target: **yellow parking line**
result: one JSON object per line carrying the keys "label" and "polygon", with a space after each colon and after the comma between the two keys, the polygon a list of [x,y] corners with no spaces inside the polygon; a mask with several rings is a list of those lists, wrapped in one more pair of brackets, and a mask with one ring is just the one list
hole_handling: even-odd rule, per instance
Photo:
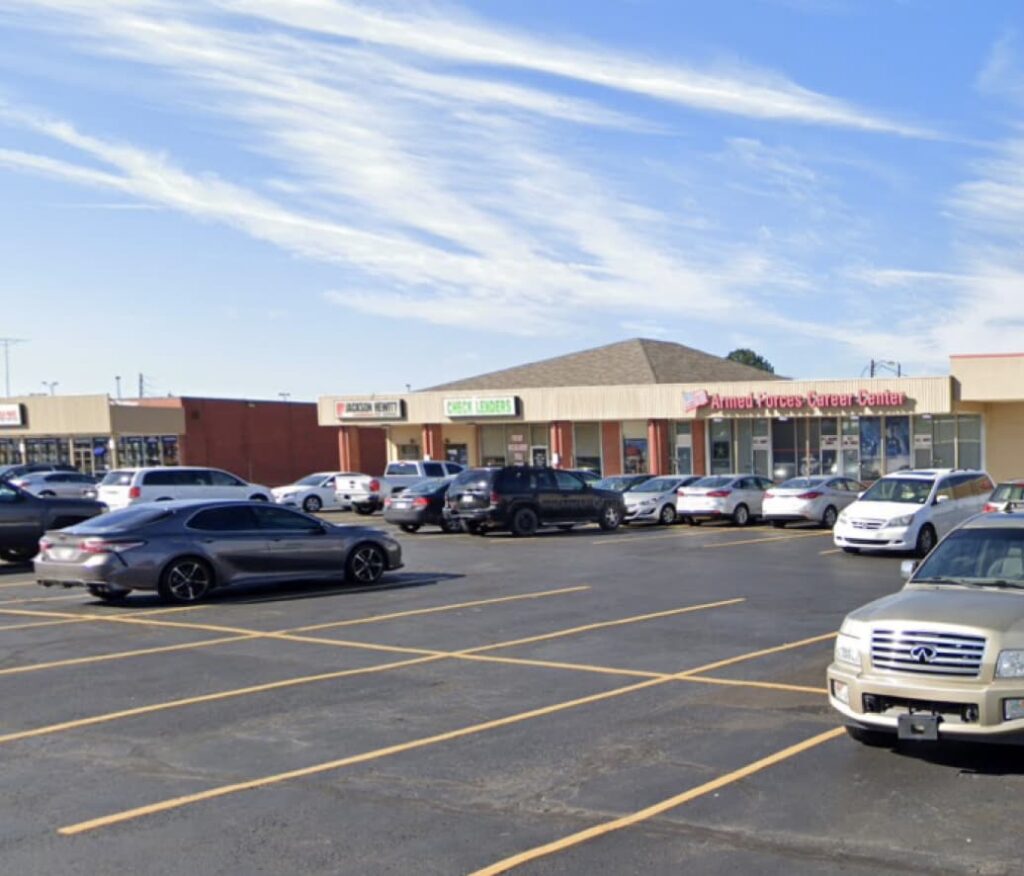
{"label": "yellow parking line", "polygon": [[814,687],[781,683],[746,680],[726,679],[714,677],[692,676],[687,676],[679,680],[713,685],[758,688],[772,690],[821,695],[828,695],[827,687],[818,688]]}
{"label": "yellow parking line", "polygon": [[288,632],[296,633],[309,632],[325,629],[381,622],[401,618],[503,603],[524,600],[536,599],[548,596],[563,595],[591,590],[589,585],[578,586],[485,599],[474,600],[461,603],[404,611],[353,619],[318,624],[292,628]]}
{"label": "yellow parking line", "polygon": [[[715,528],[701,527],[687,527],[675,532],[657,532],[649,535],[634,529],[637,535],[624,537],[634,539],[638,542],[665,539],[681,539],[720,535],[734,535],[746,532],[767,532],[774,531],[774,528],[752,526],[741,528],[728,526]],[[605,544],[618,543],[622,545],[624,536],[612,536],[592,540],[590,544]]]}
{"label": "yellow parking line", "polygon": [[27,664],[0,669],[0,676],[17,674],[61,667],[74,666],[135,657],[153,654],[187,650],[255,638],[251,635],[239,635],[195,642],[133,650],[108,654],[88,656],[34,664]]}
{"label": "yellow parking line", "polygon": [[[101,619],[108,619],[107,616],[86,615],[80,616],[67,615],[64,619],[32,622],[18,624],[0,625],[0,631],[46,627],[62,625],[95,622]],[[193,611],[207,606],[185,606],[180,607],[135,611],[132,616],[143,615],[147,616],[178,612]],[[0,612],[4,614],[13,614],[13,612]]]}
{"label": "yellow parking line", "polygon": [[[817,637],[733,657],[661,678],[648,679],[622,687],[522,712],[343,758],[271,775],[209,789],[106,815],[59,828],[58,833],[67,836],[83,833],[123,822],[248,790],[274,785],[293,779],[306,777],[473,735],[594,703],[601,702],[671,682],[677,679],[701,675],[705,672],[722,665],[729,665],[766,654],[798,647],[824,637]],[[836,734],[843,732],[841,727]]]}
{"label": "yellow parking line", "polygon": [[728,786],[796,756],[844,734],[844,728],[840,727],[826,731],[689,790],[628,815],[614,819],[507,858],[474,872],[471,876],[496,876],[520,866],[584,843],[590,840],[637,824]]}
{"label": "yellow parking line", "polygon": [[835,548],[831,549],[825,550],[819,552],[819,556],[824,556],[836,554],[842,552],[842,548]]}
{"label": "yellow parking line", "polygon": [[[385,651],[417,655],[414,659],[385,664],[365,670],[347,670],[247,687],[104,714],[13,733],[0,737],[0,743],[116,720],[122,718],[203,702],[261,692],[272,689],[336,678],[368,671],[384,671],[442,659],[478,660],[499,663],[592,671],[607,674],[636,676],[666,680],[672,680],[673,676],[667,674],[606,668],[509,658],[477,656],[476,652],[518,644],[521,640],[495,643],[460,652],[436,651],[395,646],[364,645],[337,640],[296,637],[300,641]],[[664,612],[653,615],[646,615],[561,630],[542,635],[546,639],[665,616]],[[671,611],[673,614],[713,607],[718,607],[721,603],[713,603],[706,606],[694,606]],[[259,636],[239,637],[236,641],[245,638],[260,638]],[[135,652],[127,652],[122,656],[134,656]],[[275,638],[285,634],[268,634]],[[194,648],[206,643],[193,643]],[[726,604],[743,600],[728,600]],[[162,649],[149,649],[145,653]],[[45,664],[37,668],[48,668]]]}
{"label": "yellow parking line", "polygon": [[81,594],[76,595],[46,596],[26,597],[14,599],[0,600],[0,606],[30,603],[37,602],[61,602],[81,599]]}
{"label": "yellow parking line", "polygon": [[762,538],[746,539],[716,544],[701,545],[702,549],[714,549],[725,548],[740,545],[774,542],[786,541],[798,539],[815,537],[830,536],[831,532],[813,532],[809,533],[803,533]]}
{"label": "yellow parking line", "polygon": [[837,637],[836,631],[816,636],[807,638],[793,642],[756,651],[704,665],[696,670],[692,670],[679,674],[683,677],[698,675],[703,675],[707,672],[777,653],[808,645],[826,641]]}
{"label": "yellow parking line", "polygon": [[0,735],[0,744],[51,734],[196,704],[205,703],[357,675],[362,675],[416,665],[441,659],[436,656],[427,656],[368,667],[343,670],[300,677],[158,703],[64,722]]}

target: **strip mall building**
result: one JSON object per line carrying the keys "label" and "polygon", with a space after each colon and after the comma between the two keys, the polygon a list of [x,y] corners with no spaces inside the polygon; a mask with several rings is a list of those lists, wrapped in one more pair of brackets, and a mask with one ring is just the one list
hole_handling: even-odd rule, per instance
{"label": "strip mall building", "polygon": [[405,394],[320,398],[318,407],[319,425],[339,428],[340,469],[368,469],[362,455],[369,443],[363,430],[383,428],[388,459],[448,459],[472,465],[531,463],[594,469],[606,475],[632,472],[703,474],[747,470],[780,480],[797,474],[840,473],[865,481],[908,467],[984,467],[1000,480],[1024,474],[1024,355],[953,356],[948,376],[844,380],[789,380],[673,343],[636,339]]}

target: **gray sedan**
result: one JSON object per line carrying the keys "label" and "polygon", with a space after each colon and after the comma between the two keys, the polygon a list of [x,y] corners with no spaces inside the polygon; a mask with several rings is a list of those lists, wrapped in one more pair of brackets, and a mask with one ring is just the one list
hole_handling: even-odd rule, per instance
{"label": "gray sedan", "polygon": [[626,508],[625,523],[642,521],[659,523],[663,525],[669,525],[677,521],[676,510],[677,490],[699,480],[701,476],[689,475],[654,476],[639,484],[631,486],[624,496]]}
{"label": "gray sedan", "polygon": [[176,501],[135,506],[44,535],[34,564],[37,582],[46,586],[83,586],[103,601],[118,601],[134,590],[157,591],[166,602],[185,605],[201,600],[213,589],[241,582],[287,582],[313,579],[344,580],[359,584],[375,584],[386,571],[402,567],[401,546],[385,532],[367,527],[333,525],[297,511],[261,502]]}

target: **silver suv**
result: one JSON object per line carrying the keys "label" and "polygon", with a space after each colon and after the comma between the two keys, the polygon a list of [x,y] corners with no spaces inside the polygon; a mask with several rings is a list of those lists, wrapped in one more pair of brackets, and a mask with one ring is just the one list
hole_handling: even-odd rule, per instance
{"label": "silver suv", "polygon": [[887,744],[897,739],[942,740],[952,738],[1016,742],[1024,740],[1024,514],[1013,510],[976,516],[949,534],[920,565],[907,559],[902,568],[909,581],[901,591],[870,603],[846,616],[836,641],[834,661],[827,672],[830,702],[843,718],[850,735],[862,742]]}

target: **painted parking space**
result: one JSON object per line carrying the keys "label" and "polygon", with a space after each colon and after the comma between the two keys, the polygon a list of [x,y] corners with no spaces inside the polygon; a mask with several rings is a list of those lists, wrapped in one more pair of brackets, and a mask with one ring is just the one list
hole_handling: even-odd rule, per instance
{"label": "painted parking space", "polygon": [[[12,867],[42,860],[55,872],[72,860],[99,872],[118,863],[104,837],[115,835],[120,849],[160,850],[206,835],[214,811],[219,834],[236,850],[248,823],[275,822],[274,840],[261,854],[278,868],[317,872],[486,872],[594,869],[595,860],[667,860],[698,841],[667,829],[701,806],[724,832],[713,861],[747,860],[746,841],[730,842],[731,815],[717,806],[718,796],[784,775],[774,807],[782,812],[803,793],[803,762],[838,750],[848,764],[851,743],[838,737],[822,691],[835,626],[848,609],[897,586],[897,560],[822,556],[819,530],[716,527],[616,534],[624,549],[589,550],[592,533],[510,540],[509,562],[484,539],[405,537],[407,585],[365,589],[309,586],[296,592],[240,591],[186,611],[162,609],[146,596],[117,609],[89,599],[0,607],[0,686],[14,710],[0,718],[0,748],[18,759],[0,789],[23,805],[13,823]],[[202,861],[212,869],[227,864],[212,841]],[[153,770],[149,740],[158,738],[161,769]],[[905,849],[908,837],[898,832],[888,839],[894,850]],[[321,836],[319,858],[309,857],[316,836]],[[866,780],[884,781],[884,766]],[[656,539],[639,554],[633,545]]]}

